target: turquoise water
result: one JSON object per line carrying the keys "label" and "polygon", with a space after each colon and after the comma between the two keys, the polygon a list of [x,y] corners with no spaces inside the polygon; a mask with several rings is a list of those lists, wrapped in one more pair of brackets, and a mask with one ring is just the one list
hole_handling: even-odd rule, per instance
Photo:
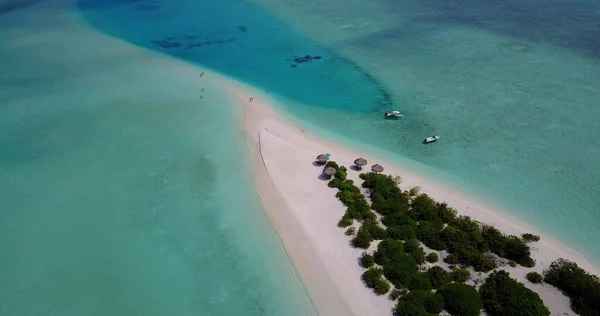
{"label": "turquoise water", "polygon": [[[358,147],[375,146],[379,151],[420,164],[429,173],[460,184],[464,189],[511,210],[514,214],[583,252],[596,262],[600,262],[600,251],[595,242],[600,236],[596,226],[600,219],[596,206],[600,198],[600,146],[597,101],[600,97],[599,5],[590,1],[514,1],[506,3],[471,1],[327,1],[311,0],[295,2],[273,0],[233,1],[100,1],[80,0],[79,5],[87,21],[107,34],[205,66],[269,92],[284,101],[283,108],[301,121]],[[381,121],[381,112],[398,108],[407,115],[401,122]],[[291,67],[294,55],[321,55],[321,59]],[[443,140],[433,146],[422,146],[419,141],[432,134],[442,134]]]}
{"label": "turquoise water", "polygon": [[[300,315],[315,314],[310,301],[256,201],[241,133],[227,99],[207,81],[203,102],[198,101],[197,74],[187,77],[121,43],[100,38],[82,22],[109,36],[201,65],[264,90],[276,98],[288,113],[334,138],[410,161],[430,173],[459,183],[467,189],[513,209],[517,215],[600,261],[597,203],[600,199],[600,126],[595,120],[600,117],[600,82],[598,5],[590,2],[526,1],[502,3],[490,2],[318,0],[290,1],[177,0],[171,1],[80,0],[74,8],[59,1],[13,1],[0,7],[0,216],[0,315],[167,315]],[[381,113],[396,108],[407,114],[400,122],[381,121]],[[435,146],[421,146],[420,141],[431,133],[444,136]],[[294,63],[294,56],[322,56],[310,63]]]}
{"label": "turquoise water", "polygon": [[[163,56],[155,57],[129,44],[101,36],[81,23],[78,11],[63,0],[3,7],[0,22],[0,257],[0,315],[316,315],[312,303],[258,202],[243,132],[237,124],[240,115],[229,106],[229,97],[208,81],[199,81],[198,71],[189,66],[180,66]],[[200,86],[206,90],[200,101]]]}

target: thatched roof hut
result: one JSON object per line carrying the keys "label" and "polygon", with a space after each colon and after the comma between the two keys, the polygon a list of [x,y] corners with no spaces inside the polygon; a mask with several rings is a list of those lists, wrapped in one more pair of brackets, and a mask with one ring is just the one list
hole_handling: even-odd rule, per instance
{"label": "thatched roof hut", "polygon": [[359,170],[362,169],[362,166],[367,165],[367,160],[361,157],[362,158],[357,158],[354,162],[354,163],[358,168]]}
{"label": "thatched roof hut", "polygon": [[376,164],[371,167],[371,170],[376,173],[383,172],[384,170],[384,169],[381,165],[377,164]]}
{"label": "thatched roof hut", "polygon": [[324,164],[329,160],[329,156],[324,154],[321,154],[316,157],[316,161],[320,164]]}
{"label": "thatched roof hut", "polygon": [[335,168],[331,167],[326,167],[325,169],[324,167],[323,174],[325,174],[325,175],[330,177],[333,176],[336,172],[337,170]]}

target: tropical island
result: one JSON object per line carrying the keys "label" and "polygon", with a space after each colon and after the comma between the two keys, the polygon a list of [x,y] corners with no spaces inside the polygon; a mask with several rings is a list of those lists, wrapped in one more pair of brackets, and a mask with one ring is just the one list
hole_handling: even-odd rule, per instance
{"label": "tropical island", "polygon": [[[304,128],[300,129],[273,109],[268,96],[253,89],[231,87],[231,92],[243,106],[245,127],[256,166],[256,184],[267,214],[302,279],[319,313],[325,315],[435,315],[441,312],[453,315],[478,315],[483,312],[492,315],[597,315],[599,297],[598,266],[573,249],[538,231],[526,222],[457,189],[417,172],[409,166],[385,161],[369,154],[357,159],[365,152],[316,137]],[[369,161],[380,162],[365,172]],[[254,102],[246,102],[252,95]]]}

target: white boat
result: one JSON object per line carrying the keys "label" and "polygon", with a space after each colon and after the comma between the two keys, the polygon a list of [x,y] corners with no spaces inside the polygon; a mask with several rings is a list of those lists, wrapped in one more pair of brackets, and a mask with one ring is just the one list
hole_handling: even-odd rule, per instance
{"label": "white boat", "polygon": [[400,118],[404,116],[403,114],[402,114],[398,111],[392,111],[391,113],[387,113],[387,112],[383,115],[387,118]]}
{"label": "white boat", "polygon": [[434,135],[436,136],[431,136],[424,139],[423,143],[429,143],[434,142],[440,139],[440,136]]}

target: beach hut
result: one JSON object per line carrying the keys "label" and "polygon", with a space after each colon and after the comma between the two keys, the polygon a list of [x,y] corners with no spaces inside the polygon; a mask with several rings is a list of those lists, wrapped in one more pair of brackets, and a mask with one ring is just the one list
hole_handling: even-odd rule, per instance
{"label": "beach hut", "polygon": [[325,154],[321,154],[316,157],[316,161],[320,164],[324,164],[329,160],[329,156]]}
{"label": "beach hut", "polygon": [[323,175],[327,177],[325,178],[330,178],[335,174],[337,170],[335,168],[331,167],[325,167],[323,171]]}
{"label": "beach hut", "polygon": [[367,165],[367,160],[361,157],[362,158],[358,158],[354,161],[355,167],[356,165],[357,170],[361,170],[364,165]]}
{"label": "beach hut", "polygon": [[379,173],[384,171],[384,169],[381,165],[377,164],[376,164],[371,167],[372,172]]}

